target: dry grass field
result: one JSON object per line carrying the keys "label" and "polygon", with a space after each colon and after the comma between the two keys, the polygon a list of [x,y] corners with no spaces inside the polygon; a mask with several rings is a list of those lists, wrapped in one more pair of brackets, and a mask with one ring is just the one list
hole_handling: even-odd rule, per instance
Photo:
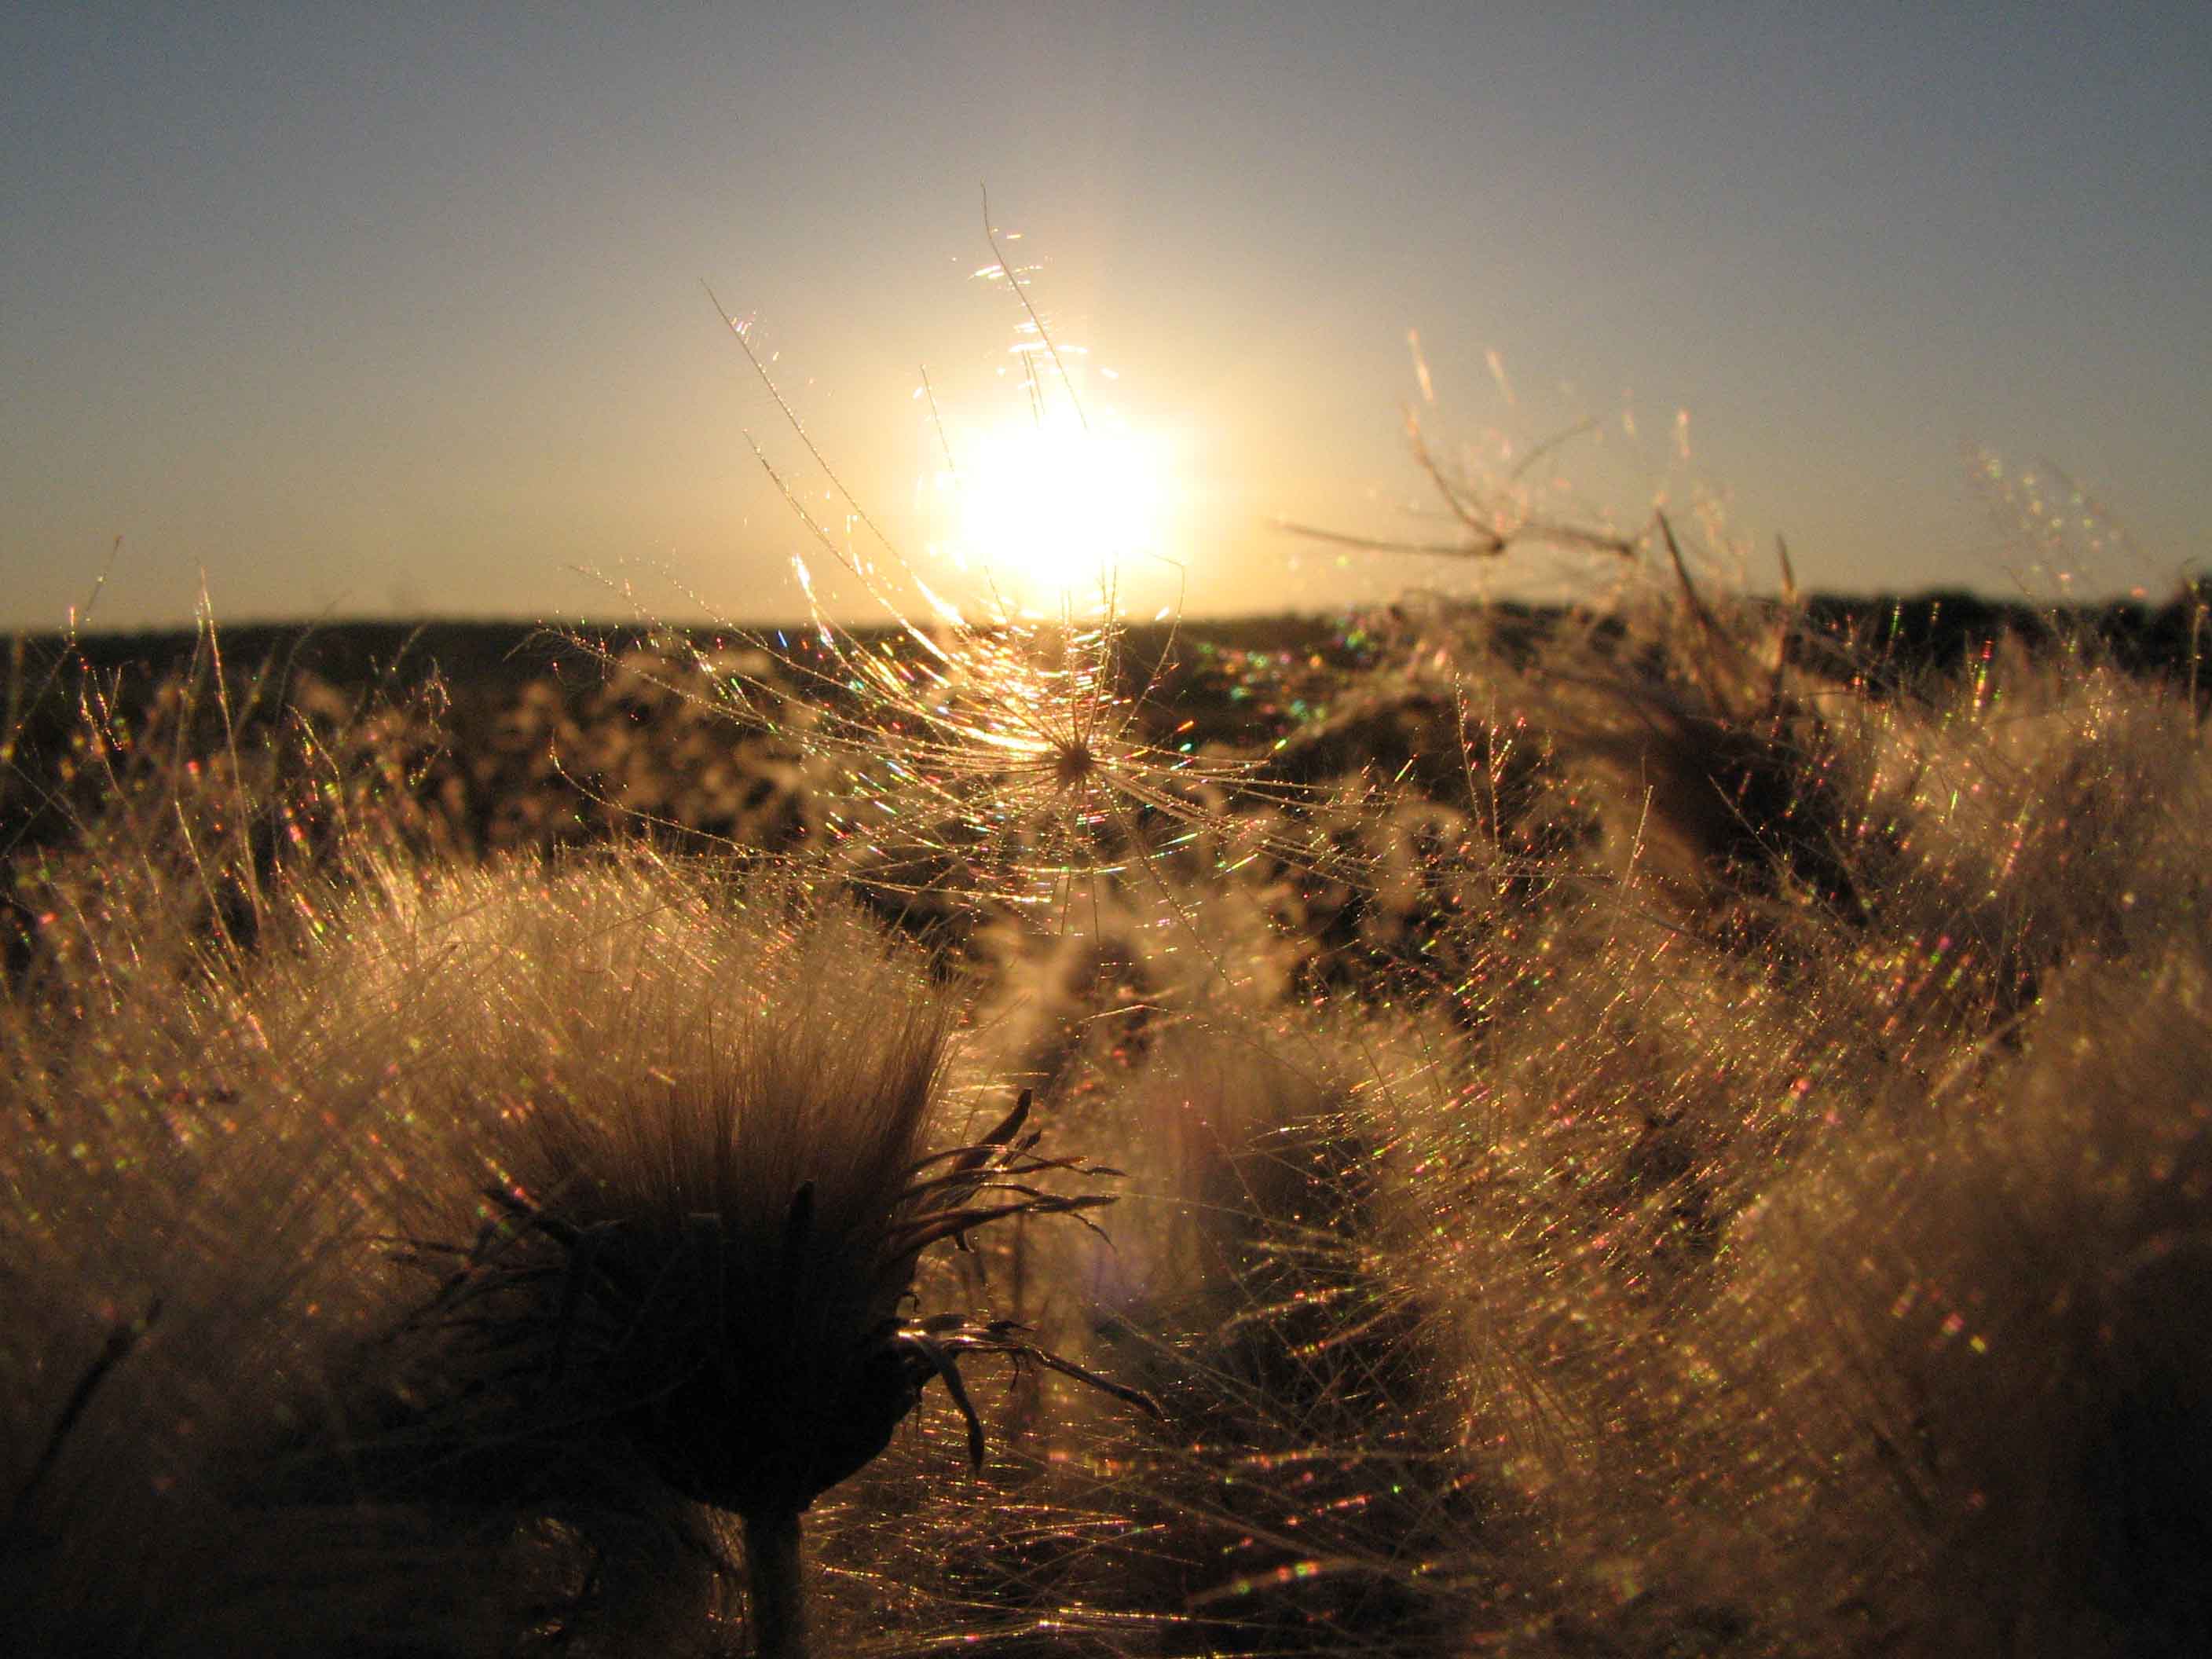
{"label": "dry grass field", "polygon": [[57,1655],[2174,1655],[2212,1646],[2212,792],[2202,588],[2129,616],[1753,602],[1698,586],[1644,548],[1648,568],[1588,612],[1431,603],[1323,621],[1183,628],[543,636],[454,627],[19,643],[5,730],[7,1103],[0,1159],[0,1599],[12,1651]]}

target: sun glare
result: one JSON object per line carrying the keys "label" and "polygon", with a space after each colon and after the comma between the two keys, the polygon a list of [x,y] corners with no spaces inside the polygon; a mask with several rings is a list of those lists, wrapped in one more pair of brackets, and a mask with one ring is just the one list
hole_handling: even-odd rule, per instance
{"label": "sun glare", "polygon": [[967,438],[934,482],[937,551],[988,582],[1002,599],[1026,611],[1057,610],[1072,602],[1079,606],[1114,586],[1122,565],[1165,553],[1178,501],[1171,447],[1164,441],[1094,416],[1088,428],[1071,411],[1007,421]]}

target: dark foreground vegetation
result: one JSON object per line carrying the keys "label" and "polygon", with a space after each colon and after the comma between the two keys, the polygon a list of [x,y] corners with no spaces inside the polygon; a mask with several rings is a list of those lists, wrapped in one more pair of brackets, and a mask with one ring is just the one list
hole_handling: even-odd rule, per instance
{"label": "dark foreground vegetation", "polygon": [[1346,618],[1107,630],[560,635],[457,624],[22,641],[5,731],[7,1118],[0,1145],[0,1608],[21,1653],[1327,1655],[2177,1655],[2212,1649],[2212,793],[2202,599],[2093,614],[2010,610],[1966,599],[1778,605],[1698,590],[1674,563],[1595,613],[1412,604]]}

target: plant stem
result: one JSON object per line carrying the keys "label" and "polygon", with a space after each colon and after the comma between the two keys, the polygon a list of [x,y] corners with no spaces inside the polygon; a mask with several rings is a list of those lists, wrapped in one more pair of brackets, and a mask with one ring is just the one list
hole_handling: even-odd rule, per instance
{"label": "plant stem", "polygon": [[758,1659],[806,1659],[808,1650],[800,1548],[800,1521],[797,1510],[775,1510],[746,1514],[743,1516],[749,1588],[749,1613],[753,1632],[753,1650]]}

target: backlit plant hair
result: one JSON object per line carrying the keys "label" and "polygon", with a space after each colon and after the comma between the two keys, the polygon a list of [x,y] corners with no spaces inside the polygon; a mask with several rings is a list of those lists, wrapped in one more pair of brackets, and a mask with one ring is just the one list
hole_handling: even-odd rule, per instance
{"label": "backlit plant hair", "polygon": [[1031,1344],[1014,1323],[916,1309],[916,1273],[925,1250],[1017,1216],[1082,1215],[1114,1201],[1106,1194],[1050,1192],[1041,1181],[1114,1173],[1042,1151],[1026,1094],[984,1134],[945,1139],[945,1079],[956,1015],[948,998],[857,917],[769,879],[750,885],[737,914],[678,873],[659,866],[625,874],[585,873],[540,886],[509,872],[452,911],[428,1018],[443,1000],[468,1035],[466,1070],[426,1069],[480,1140],[473,1236],[429,1213],[410,1225],[398,1251],[436,1285],[392,1339],[386,1435],[367,1445],[366,1466],[398,1496],[544,1511],[587,1531],[593,1486],[639,1464],[675,1493],[743,1519],[756,1643],[768,1655],[805,1651],[798,1553],[799,1516],[817,1497],[880,1454],[932,1378],[941,1379],[967,1422],[970,1460],[983,1461],[984,1431],[957,1368],[961,1355],[985,1352],[1062,1371],[1141,1407],[1149,1401]]}
{"label": "backlit plant hair", "polygon": [[[729,672],[726,661],[695,653],[695,665],[720,692],[714,706],[743,726],[772,732],[841,774],[840,801],[830,817],[845,845],[845,864],[864,888],[898,899],[1064,905],[1078,884],[1130,872],[1179,847],[1248,859],[1266,846],[1296,860],[1312,856],[1294,837],[1271,837],[1243,807],[1307,805],[1311,791],[1262,775],[1258,763],[1209,752],[1188,736],[1195,722],[1164,719],[1150,700],[1174,652],[1172,632],[1150,684],[1133,690],[1125,682],[1125,635],[1116,579],[1103,577],[1094,617],[1079,617],[1072,601],[1056,621],[1041,623],[1000,601],[964,609],[933,592],[809,436],[754,343],[749,325],[714,302],[716,312],[870,553],[832,532],[755,437],[746,441],[817,551],[857,585],[882,625],[867,635],[832,619],[822,605],[806,557],[792,560],[812,617],[806,637],[753,641],[775,653],[779,677]],[[1013,269],[997,263],[1054,362],[1057,351]],[[897,590],[902,584],[921,595],[920,609]],[[1041,404],[1046,388],[1032,379],[1030,394]]]}

